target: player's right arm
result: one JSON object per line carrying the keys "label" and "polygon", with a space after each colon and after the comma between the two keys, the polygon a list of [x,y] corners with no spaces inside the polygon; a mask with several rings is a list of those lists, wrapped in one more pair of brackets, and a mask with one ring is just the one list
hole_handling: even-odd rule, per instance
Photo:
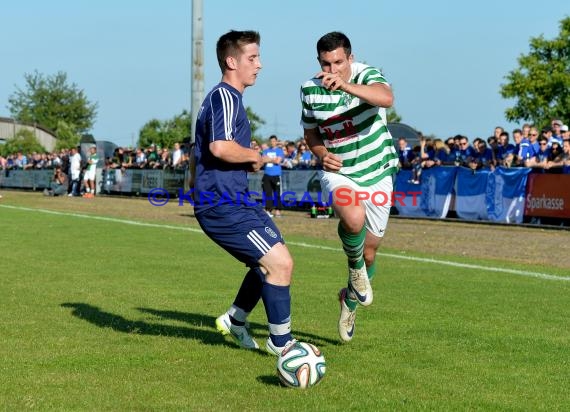
{"label": "player's right arm", "polygon": [[334,172],[338,172],[342,166],[342,159],[338,156],[328,151],[324,144],[322,139],[315,128],[310,129],[304,128],[304,137],[310,150],[320,161],[325,171]]}
{"label": "player's right arm", "polygon": [[233,140],[215,140],[209,144],[210,151],[216,158],[229,163],[262,163],[260,154],[256,150],[243,147]]}

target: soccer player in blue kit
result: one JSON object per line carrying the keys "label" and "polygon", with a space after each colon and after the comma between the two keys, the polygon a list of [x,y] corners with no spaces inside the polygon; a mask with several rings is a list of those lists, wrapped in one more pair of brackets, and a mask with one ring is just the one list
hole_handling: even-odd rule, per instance
{"label": "soccer player in blue kit", "polygon": [[264,304],[269,326],[269,336],[265,347],[270,354],[278,355],[295,340],[291,334],[290,301],[290,285],[293,267],[293,260],[277,227],[259,204],[248,198],[247,171],[259,171],[263,164],[259,151],[250,148],[251,132],[250,125],[242,99],[245,88],[254,85],[258,74],[262,67],[259,54],[260,34],[254,31],[231,31],[219,37],[216,48],[218,62],[222,72],[222,80],[206,96],[198,114],[195,130],[195,141],[191,183],[194,199],[195,215],[203,231],[216,243],[249,268],[233,303],[227,311],[216,319],[216,327],[222,334],[231,336],[243,348],[258,349],[260,345],[250,336],[246,319],[261,298]]}

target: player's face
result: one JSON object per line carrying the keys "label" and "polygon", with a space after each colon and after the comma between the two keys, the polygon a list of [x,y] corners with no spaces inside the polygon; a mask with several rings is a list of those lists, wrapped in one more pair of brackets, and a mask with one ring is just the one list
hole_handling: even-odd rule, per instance
{"label": "player's face", "polygon": [[258,73],[262,68],[259,51],[259,45],[252,43],[242,47],[242,53],[237,61],[236,67],[239,78],[242,84],[247,87],[255,84]]}
{"label": "player's face", "polygon": [[351,74],[351,66],[353,59],[353,55],[347,56],[344,48],[340,47],[330,52],[321,52],[318,58],[322,70],[327,73],[339,74],[342,79],[347,82],[350,80]]}

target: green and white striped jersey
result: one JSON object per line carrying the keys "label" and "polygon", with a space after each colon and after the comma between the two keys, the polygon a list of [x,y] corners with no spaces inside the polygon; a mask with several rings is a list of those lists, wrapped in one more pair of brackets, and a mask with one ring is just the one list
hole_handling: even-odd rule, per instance
{"label": "green and white striped jersey", "polygon": [[[348,177],[362,186],[369,186],[376,183],[386,176],[397,173],[398,159],[392,139],[387,127],[386,112],[385,108],[370,105],[356,97],[339,90],[335,91],[330,91],[323,87],[320,79],[314,78],[302,84],[301,90],[302,110],[301,125],[307,129],[317,128],[326,148],[330,152],[340,156],[344,164],[339,173]],[[383,83],[388,84],[378,69],[361,63],[354,62],[351,66],[351,83],[366,85],[376,83]]]}
{"label": "green and white striped jersey", "polygon": [[99,157],[97,153],[93,154],[91,154],[88,159],[89,160],[92,162],[87,165],[87,170],[91,171],[92,170],[96,170],[99,159]]}

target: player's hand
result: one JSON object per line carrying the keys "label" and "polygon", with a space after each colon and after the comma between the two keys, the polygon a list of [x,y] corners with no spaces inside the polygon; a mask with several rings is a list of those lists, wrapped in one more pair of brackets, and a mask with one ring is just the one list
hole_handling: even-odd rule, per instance
{"label": "player's hand", "polygon": [[339,156],[329,152],[321,159],[321,161],[324,170],[330,172],[337,172],[341,169],[342,165],[342,160]]}
{"label": "player's hand", "polygon": [[329,90],[333,91],[338,90],[343,90],[347,83],[341,78],[340,74],[336,73],[320,72],[314,77],[321,79],[322,86]]}
{"label": "player's hand", "polygon": [[251,163],[249,171],[253,172],[257,172],[258,171],[263,167],[264,163],[263,158],[258,153],[257,159],[256,161]]}

